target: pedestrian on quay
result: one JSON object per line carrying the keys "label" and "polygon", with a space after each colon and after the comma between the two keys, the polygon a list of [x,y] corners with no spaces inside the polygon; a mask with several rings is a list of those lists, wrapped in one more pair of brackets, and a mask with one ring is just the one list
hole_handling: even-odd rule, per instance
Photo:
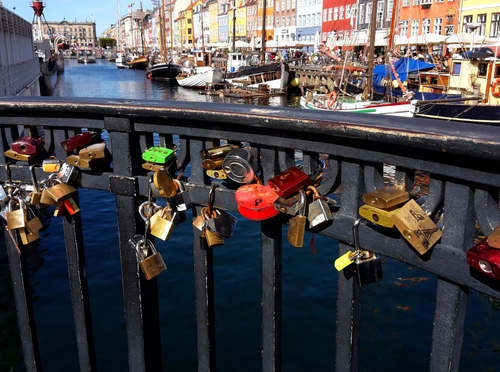
{"label": "pedestrian on quay", "polygon": [[294,53],[294,60],[295,60],[294,62],[295,66],[298,66],[298,62],[300,57],[300,54],[298,50],[297,49]]}
{"label": "pedestrian on quay", "polygon": [[308,56],[308,54],[305,50],[304,52],[302,52],[301,58],[302,64],[301,62],[301,66],[306,66],[306,60]]}

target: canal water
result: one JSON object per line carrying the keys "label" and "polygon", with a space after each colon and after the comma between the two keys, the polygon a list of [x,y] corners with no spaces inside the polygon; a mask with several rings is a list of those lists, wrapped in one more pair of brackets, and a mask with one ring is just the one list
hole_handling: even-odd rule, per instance
{"label": "canal water", "polygon": [[[384,281],[364,287],[360,347],[361,352],[360,371],[428,371],[437,277],[390,259],[383,259]],[[291,372],[335,370],[335,318],[337,275],[332,263],[338,255],[338,242],[316,235],[313,249],[309,243],[313,237],[308,232],[304,248],[298,249],[288,244],[285,234],[283,240],[283,370]],[[240,217],[235,234],[222,246],[214,249],[217,356],[218,372],[252,372],[261,370],[260,224]],[[80,196],[89,287],[98,366],[100,371],[127,371],[127,350],[114,196],[104,192],[80,189]],[[70,296],[61,219],[52,216],[52,210],[42,214],[44,228],[40,240],[24,252],[29,261],[32,294],[44,371],[78,371],[78,361]],[[157,246],[169,269],[158,277],[160,300],[163,370],[178,371],[196,371],[197,365],[195,306],[192,249],[192,226],[188,222],[176,226],[168,243],[158,241]],[[55,95],[65,97],[100,97],[130,99],[158,99],[191,101],[222,100],[218,97],[208,97],[183,88],[147,80],[144,71],[118,69],[110,62],[100,59],[96,64],[84,65],[72,60],[66,62],[66,72],[61,77]],[[497,371],[500,365],[500,305],[472,291],[470,297],[461,366],[461,371]],[[7,286],[9,273],[4,253],[0,254],[0,371],[24,371],[11,289]],[[297,107],[298,97],[275,97],[254,104]]]}

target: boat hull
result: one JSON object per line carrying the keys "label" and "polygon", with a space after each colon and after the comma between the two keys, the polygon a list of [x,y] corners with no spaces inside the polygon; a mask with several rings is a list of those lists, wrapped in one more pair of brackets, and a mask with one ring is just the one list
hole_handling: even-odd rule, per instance
{"label": "boat hull", "polygon": [[171,63],[161,63],[151,66],[148,70],[148,77],[153,79],[166,80],[175,79],[182,71],[182,66],[177,64]]}
{"label": "boat hull", "polygon": [[185,77],[179,76],[177,77],[177,81],[179,85],[183,87],[199,89],[204,88],[208,84],[216,84],[222,82],[223,78],[223,72],[218,69],[206,66],[197,68],[197,73],[193,75]]}
{"label": "boat hull", "polygon": [[473,105],[457,103],[436,102],[426,101],[420,101],[416,103],[414,115],[416,117],[428,118],[451,121],[475,123],[494,125],[500,125],[500,106],[496,105]]}
{"label": "boat hull", "polygon": [[41,75],[39,80],[40,84],[40,92],[42,96],[48,96],[52,95],[55,88],[57,84],[58,79],[57,68],[57,64],[53,59],[48,62],[40,62],[40,69]]}

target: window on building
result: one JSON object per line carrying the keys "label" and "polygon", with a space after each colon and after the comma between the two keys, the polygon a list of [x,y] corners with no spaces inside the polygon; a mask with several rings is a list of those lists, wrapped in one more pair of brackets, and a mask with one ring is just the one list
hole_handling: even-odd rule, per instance
{"label": "window on building", "polygon": [[286,17],[286,27],[289,27],[290,25],[290,17],[288,14]]}
{"label": "window on building", "polygon": [[403,0],[403,5],[402,3],[403,7],[411,6],[410,5],[410,0]]}
{"label": "window on building", "polygon": [[340,6],[339,9],[339,18],[340,20],[344,19],[344,6]]}
{"label": "window on building", "polygon": [[463,17],[463,32],[467,33],[471,33],[473,31],[470,29],[466,26],[468,23],[472,23],[472,15],[468,15]]}
{"label": "window on building", "polygon": [[367,24],[371,24],[372,5],[372,3],[369,3],[367,4],[366,5],[366,18],[365,16],[366,22]]}
{"label": "window on building", "polygon": [[453,75],[460,75],[461,68],[461,64],[460,62],[456,62],[453,64],[453,68],[452,71]]}
{"label": "window on building", "polygon": [[443,34],[442,33],[442,29],[443,19],[441,18],[435,18],[434,21],[434,26],[433,33],[439,35]]}
{"label": "window on building", "polygon": [[280,3],[278,0],[276,3],[276,7],[275,8],[276,12],[280,12]]}
{"label": "window on building", "polygon": [[314,25],[319,26],[321,26],[321,13],[317,12],[319,13],[316,13],[316,17],[317,23]]}
{"label": "window on building", "polygon": [[488,36],[493,37],[500,37],[500,13],[492,13],[491,18],[490,35]]}
{"label": "window on building", "polygon": [[365,22],[365,4],[360,4],[359,9],[359,24],[364,24]]}
{"label": "window on building", "polygon": [[291,3],[292,10],[293,9],[297,8],[296,7],[296,0],[292,0]]}
{"label": "window on building", "polygon": [[327,20],[328,15],[328,11],[329,10],[325,9],[323,11],[323,22],[326,22]]}
{"label": "window on building", "polygon": [[418,34],[419,28],[419,20],[412,20],[411,29],[411,33],[410,37],[417,37],[419,33]]}
{"label": "window on building", "polygon": [[334,7],[334,11],[333,20],[338,20],[338,7]]}
{"label": "window on building", "polygon": [[388,9],[386,19],[387,20],[389,21],[392,20],[392,16],[394,5],[394,0],[389,0],[388,3]]}
{"label": "window on building", "polygon": [[333,17],[333,8],[329,8],[328,11],[328,21],[332,21]]}
{"label": "window on building", "polygon": [[426,35],[426,34],[430,33],[430,19],[426,18],[425,17],[422,21],[422,35]]}
{"label": "window on building", "polygon": [[486,32],[485,28],[486,24],[486,14],[478,14],[477,18],[477,22],[482,24],[481,25],[477,30],[476,33],[482,36],[485,36]]}
{"label": "window on building", "polygon": [[384,3],[383,1],[379,1],[378,3],[377,1],[377,10],[376,21],[378,25],[378,27],[383,27],[382,22],[384,14]]}
{"label": "window on building", "polygon": [[280,19],[278,16],[276,19],[276,28],[280,28]]}

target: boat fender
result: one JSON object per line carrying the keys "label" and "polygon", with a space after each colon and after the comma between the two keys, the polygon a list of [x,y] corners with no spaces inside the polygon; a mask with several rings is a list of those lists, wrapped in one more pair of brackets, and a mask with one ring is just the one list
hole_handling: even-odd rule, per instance
{"label": "boat fender", "polygon": [[500,98],[500,78],[498,78],[493,81],[492,81],[491,85],[492,91],[492,95],[496,98]]}
{"label": "boat fender", "polygon": [[333,91],[328,94],[328,98],[327,105],[329,108],[333,107],[337,99],[337,93],[334,91]]}

